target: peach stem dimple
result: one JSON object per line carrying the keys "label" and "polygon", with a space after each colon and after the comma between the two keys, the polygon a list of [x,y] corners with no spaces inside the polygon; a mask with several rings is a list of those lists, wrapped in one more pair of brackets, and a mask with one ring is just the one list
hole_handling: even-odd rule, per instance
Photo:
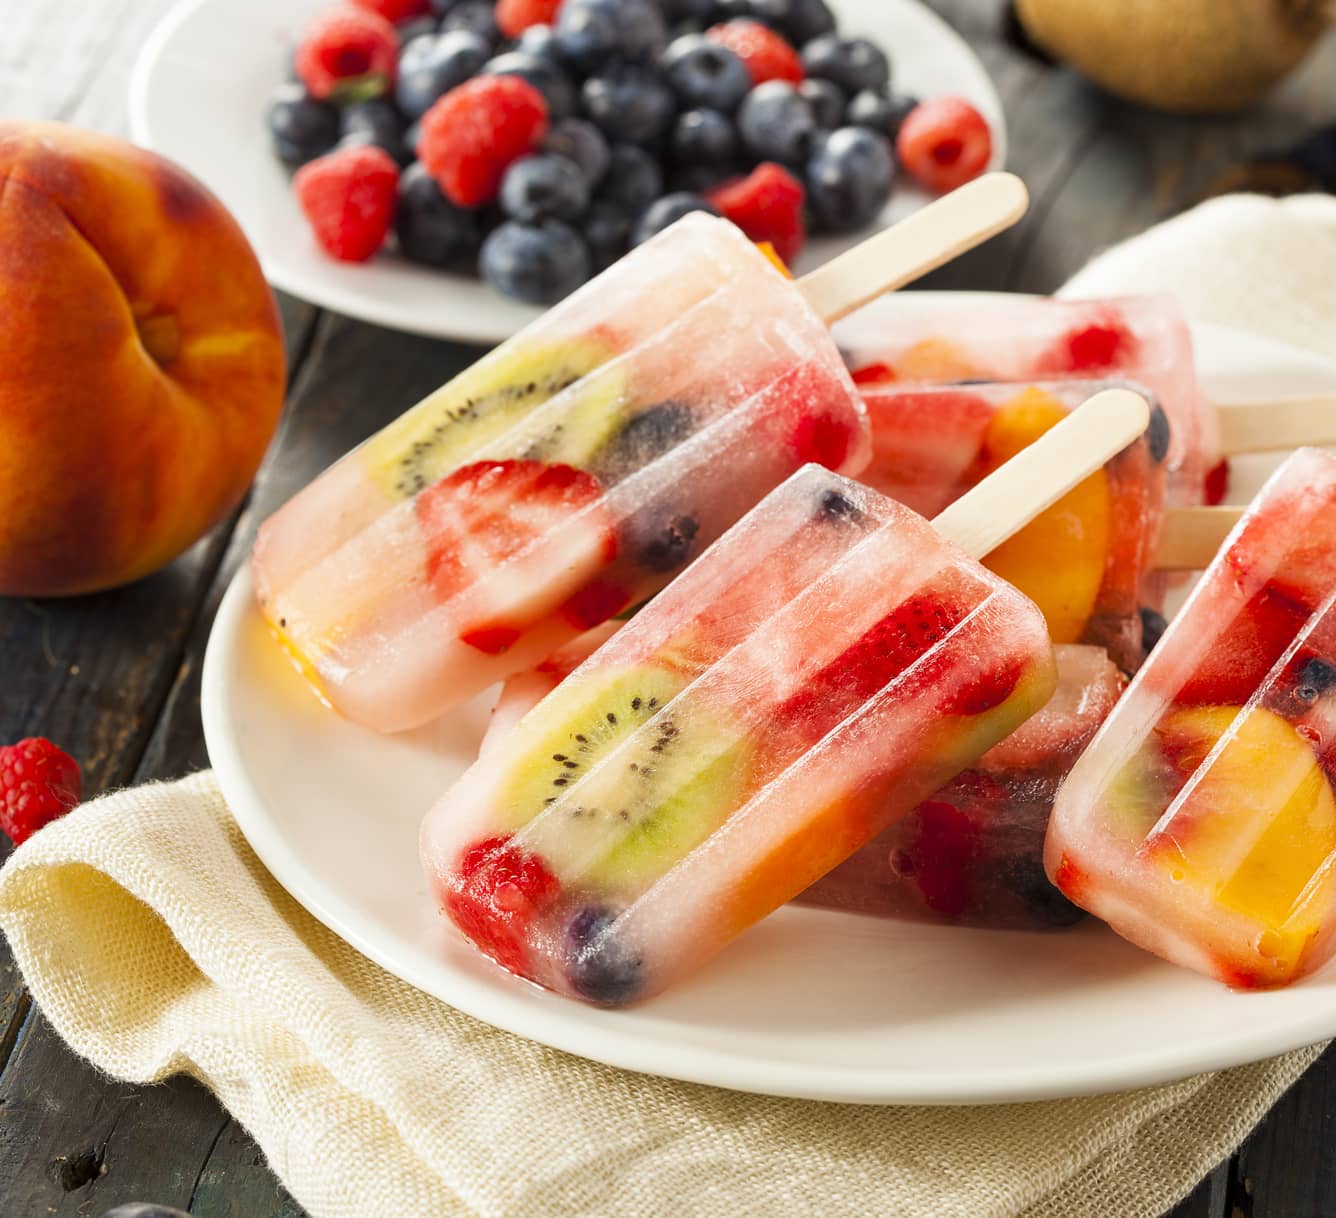
{"label": "peach stem dimple", "polygon": [[148,307],[136,306],[134,310],[135,321],[141,344],[159,366],[166,366],[176,359],[180,351],[181,337],[180,325],[176,317],[170,314],[155,314],[148,312]]}

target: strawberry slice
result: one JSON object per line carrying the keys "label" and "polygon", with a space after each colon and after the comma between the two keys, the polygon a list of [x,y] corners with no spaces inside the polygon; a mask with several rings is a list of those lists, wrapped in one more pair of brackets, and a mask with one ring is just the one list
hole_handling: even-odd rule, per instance
{"label": "strawberry slice", "polygon": [[505,651],[524,633],[594,580],[616,555],[615,533],[603,502],[603,488],[591,474],[570,466],[527,460],[489,460],[464,466],[419,495],[414,508],[427,545],[426,577],[440,602],[462,599],[460,639],[490,655]]}
{"label": "strawberry slice", "polygon": [[1092,318],[1062,335],[1036,362],[1037,372],[1063,375],[1098,372],[1127,366],[1136,360],[1139,345],[1137,337],[1114,312]]}

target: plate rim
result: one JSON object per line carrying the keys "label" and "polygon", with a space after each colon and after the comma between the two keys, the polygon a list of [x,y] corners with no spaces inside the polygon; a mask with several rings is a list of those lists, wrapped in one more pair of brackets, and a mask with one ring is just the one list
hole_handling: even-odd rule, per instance
{"label": "plate rim", "polygon": [[[514,326],[504,334],[485,312],[477,314],[463,303],[452,308],[444,304],[439,314],[421,309],[407,309],[330,281],[313,285],[300,261],[293,263],[262,248],[255,238],[247,234],[267,280],[278,290],[320,308],[400,332],[465,343],[488,345],[504,340],[545,310],[497,295],[497,304],[513,314]],[[159,63],[171,47],[173,37],[199,10],[223,5],[224,0],[181,0],[168,9],[149,33],[131,69],[128,87],[128,122],[131,141],[166,155],[155,139],[150,94]],[[981,87],[987,91],[987,106],[993,138],[993,153],[988,169],[1004,168],[1009,145],[1008,124],[997,87],[982,59],[955,28],[920,0],[892,0],[903,10],[915,10],[915,19],[933,27],[937,36],[969,59],[976,68]],[[432,271],[447,294],[452,282],[461,281],[473,289],[482,281],[444,271]],[[428,271],[410,263],[411,271]]]}
{"label": "plate rim", "polygon": [[[249,562],[234,574],[211,626],[202,670],[201,709],[206,746],[225,800],[250,846],[281,887],[329,930],[403,982],[496,1028],[610,1067],[753,1094],[841,1103],[963,1105],[1035,1101],[1123,1091],[1177,1081],[1199,1073],[1250,1064],[1336,1036],[1336,989],[1330,1009],[1255,1029],[1242,1019],[1240,1033],[1225,1043],[1184,1052],[1181,1047],[1092,1062],[1076,1077],[1070,1063],[1048,1071],[1005,1066],[969,1080],[951,1076],[934,1084],[930,1077],[892,1067],[841,1068],[788,1061],[735,1058],[727,1050],[677,1044],[665,1053],[662,1036],[648,1040],[631,1023],[618,1028],[619,1011],[594,1011],[506,977],[487,982],[453,971],[421,949],[400,943],[402,952],[388,950],[374,924],[309,867],[284,836],[248,777],[226,715],[233,647],[253,603]],[[1336,380],[1336,362],[1263,336],[1223,326],[1193,322],[1193,332],[1213,331],[1226,340],[1231,334],[1299,356],[1312,365],[1329,365]],[[927,292],[914,294],[929,302],[1018,294],[989,292]],[[537,1009],[532,1004],[535,993],[558,1004]],[[647,1049],[656,1059],[647,1065]]]}

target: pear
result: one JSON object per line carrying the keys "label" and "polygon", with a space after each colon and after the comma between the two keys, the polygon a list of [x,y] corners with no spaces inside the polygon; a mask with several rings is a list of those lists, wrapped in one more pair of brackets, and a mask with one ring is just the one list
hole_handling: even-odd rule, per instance
{"label": "pear", "polygon": [[1016,0],[1017,12],[1028,34],[1039,46],[1117,96],[1166,111],[1203,114],[1236,111],[1251,105],[1303,60],[1336,16],[1336,9],[1326,0],[1118,0]]}

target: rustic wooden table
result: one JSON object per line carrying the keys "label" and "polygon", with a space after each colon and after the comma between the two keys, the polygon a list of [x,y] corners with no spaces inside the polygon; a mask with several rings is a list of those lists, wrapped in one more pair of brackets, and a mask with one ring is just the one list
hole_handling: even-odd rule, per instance
{"label": "rustic wooden table", "polygon": [[[220,594],[247,551],[256,523],[336,456],[475,358],[475,349],[391,333],[286,298],[282,303],[291,365],[290,399],[283,425],[248,504],[169,569],[127,589],[71,601],[0,600],[0,741],[42,733],[65,745],[83,764],[87,794],[206,767],[198,704],[199,663]],[[1002,94],[1011,126],[1011,167],[1028,180],[1035,204],[1020,228],[933,277],[931,287],[1051,291],[1097,250],[1189,205],[1232,163],[1289,142],[1318,123],[1336,120],[1336,40],[1331,42],[1266,106],[1239,120],[1171,119],[1124,106],[1013,49],[1001,36],[1001,0],[932,0],[934,6],[977,47]],[[289,1218],[303,1213],[272,1175],[255,1145],[201,1086],[183,1078],[152,1088],[125,1085],[100,1076],[66,1049],[31,1002],[0,940],[0,1215],[96,1215],[120,1201],[153,1200],[217,1218]],[[123,131],[127,76],[136,50],[171,0],[0,0],[6,48],[0,54],[0,114],[55,118],[105,130]],[[1173,1218],[1309,1218],[1336,1213],[1336,1053],[1333,1048],[1279,1104],[1238,1153],[1172,1212]]]}

